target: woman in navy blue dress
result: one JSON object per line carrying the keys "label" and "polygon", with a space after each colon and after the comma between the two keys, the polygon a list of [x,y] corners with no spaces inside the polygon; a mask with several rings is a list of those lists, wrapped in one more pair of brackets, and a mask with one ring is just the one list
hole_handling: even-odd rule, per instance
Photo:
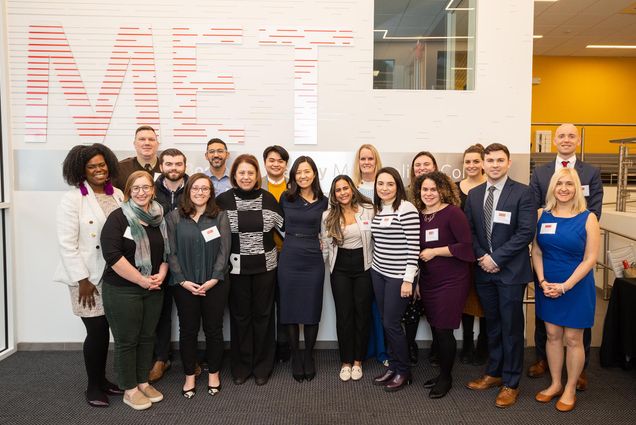
{"label": "woman in navy blue dress", "polygon": [[[584,366],[583,329],[593,327],[596,294],[592,267],[596,264],[600,240],[600,231],[596,216],[587,210],[580,179],[574,169],[562,168],[553,175],[547,192],[545,209],[539,211],[538,227],[532,250],[532,260],[538,283],[536,298],[536,313],[546,324],[548,339],[546,347],[547,358],[552,381],[550,386],[536,394],[536,400],[544,403],[561,396],[556,405],[558,411],[569,411],[574,408],[576,400],[576,382]],[[563,386],[561,381],[564,342],[567,347],[567,384]]]}
{"label": "woman in navy blue dress", "polygon": [[[281,195],[280,202],[285,218],[285,239],[279,260],[278,281],[280,292],[280,322],[287,325],[292,356],[292,376],[299,382],[313,380],[315,373],[313,350],[317,337],[322,308],[325,269],[319,239],[322,214],[327,209],[328,202],[320,187],[317,168],[313,160],[307,156],[301,156],[294,163],[291,169],[288,190]],[[303,358],[299,349],[299,338],[300,324],[304,325],[304,333],[305,349]]]}

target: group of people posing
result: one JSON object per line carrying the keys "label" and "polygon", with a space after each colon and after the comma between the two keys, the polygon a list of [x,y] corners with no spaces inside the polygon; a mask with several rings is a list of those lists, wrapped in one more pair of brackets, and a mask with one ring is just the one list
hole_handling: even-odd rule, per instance
{"label": "group of people posing", "polygon": [[[523,361],[524,335],[523,297],[527,283],[535,281],[538,321],[545,321],[543,348],[537,334],[538,361],[531,369],[531,377],[550,371],[552,383],[534,398],[543,403],[558,397],[557,410],[573,410],[586,362],[584,331],[593,325],[595,298],[593,273],[600,238],[598,223],[602,193],[598,170],[575,159],[579,141],[577,128],[566,123],[556,131],[557,160],[534,170],[530,187],[509,178],[510,154],[505,144],[473,145],[464,152],[464,179],[456,183],[439,171],[433,154],[421,151],[413,158],[408,186],[395,168],[382,166],[379,152],[370,144],[357,149],[353,176],[335,176],[328,194],[322,194],[316,163],[308,156],[298,156],[286,176],[289,154],[282,146],[269,146],[263,153],[266,176],[262,177],[258,159],[251,154],[238,154],[227,171],[228,148],[221,139],[210,139],[204,153],[211,167],[204,173],[186,174],[186,156],[177,149],[164,149],[157,158],[158,142],[154,129],[145,125],[137,129],[134,143],[137,156],[119,161],[105,145],[75,146],[63,163],[63,177],[73,188],[64,196],[58,210],[58,237],[62,259],[54,280],[68,284],[74,313],[82,319],[87,331],[83,352],[88,378],[86,401],[95,408],[109,406],[108,395],[123,394],[124,403],[140,411],[164,398],[152,385],[169,367],[172,299],[179,317],[179,346],[185,377],[181,394],[191,400],[196,394],[200,363],[207,364],[207,392],[211,397],[221,393],[220,371],[223,353],[223,315],[229,306],[231,373],[236,386],[253,377],[257,385],[266,385],[277,359],[290,358],[292,375],[297,382],[310,381],[316,376],[314,353],[322,310],[325,263],[328,269],[334,301],[341,367],[338,376],[341,381],[359,381],[370,350],[387,368],[371,381],[392,393],[412,382],[411,367],[418,360],[415,339],[420,314],[425,314],[433,333],[430,361],[439,367],[437,374],[423,384],[431,398],[442,398],[450,391],[457,346],[453,330],[464,324],[461,360],[486,365],[485,375],[465,385],[476,391],[500,386],[495,405],[505,408],[516,403]],[[117,385],[105,379],[110,328],[114,336]],[[197,336],[202,323],[206,350],[202,360],[197,358]],[[567,383],[561,384],[564,342],[567,347]],[[480,317],[480,338],[474,347],[473,318]]]}

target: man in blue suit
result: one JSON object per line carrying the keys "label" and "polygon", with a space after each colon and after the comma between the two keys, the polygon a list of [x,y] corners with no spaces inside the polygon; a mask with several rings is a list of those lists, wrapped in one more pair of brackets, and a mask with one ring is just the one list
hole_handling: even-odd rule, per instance
{"label": "man in blue suit", "polygon": [[528,247],[534,237],[537,219],[537,207],[530,187],[513,180],[507,176],[511,163],[510,155],[506,146],[494,143],[485,148],[484,168],[487,178],[487,182],[469,191],[465,209],[472,231],[473,246],[479,265],[476,270],[475,279],[477,292],[485,313],[487,324],[489,355],[485,375],[468,383],[467,387],[474,390],[484,390],[495,387],[501,387],[495,402],[497,407],[505,408],[515,404],[518,396],[518,387],[523,367],[524,331],[523,297],[527,283],[533,280]]}
{"label": "man in blue suit", "polygon": [[[600,169],[577,159],[575,152],[581,142],[578,130],[573,124],[562,124],[555,132],[554,144],[558,153],[555,160],[542,166],[535,168],[530,181],[530,186],[534,193],[536,203],[540,207],[544,207],[546,195],[550,180],[557,169],[564,167],[574,168],[578,173],[587,203],[587,208],[596,215],[599,220],[601,215],[603,194],[603,187],[600,175]],[[535,345],[537,360],[528,370],[528,376],[535,378],[543,376],[548,368],[545,347],[547,338],[544,321],[536,315],[535,322]],[[591,340],[591,329],[584,329],[584,344],[586,357],[585,362],[585,369],[588,365]],[[577,390],[586,390],[588,385],[587,377],[584,369],[577,383]]]}

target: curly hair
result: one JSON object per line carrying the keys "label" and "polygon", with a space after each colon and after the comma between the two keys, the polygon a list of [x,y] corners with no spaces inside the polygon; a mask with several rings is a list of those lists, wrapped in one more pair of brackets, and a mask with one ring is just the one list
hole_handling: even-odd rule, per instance
{"label": "curly hair", "polygon": [[203,173],[196,173],[189,177],[184,189],[180,202],[179,209],[179,213],[184,217],[189,217],[195,213],[196,209],[190,197],[193,185],[200,180],[205,180],[209,183],[210,191],[210,196],[206,204],[206,207],[203,215],[213,218],[217,216],[220,211],[215,199],[215,194],[214,187],[209,177]]}
{"label": "curly hair", "polygon": [[460,200],[458,188],[452,181],[448,175],[439,171],[436,171],[419,176],[416,180],[411,189],[415,205],[419,212],[424,210],[425,206],[421,198],[421,186],[426,179],[433,181],[439,194],[440,202],[457,206],[460,206]]}
{"label": "curly hair", "polygon": [[332,238],[333,243],[338,246],[342,245],[344,241],[343,229],[344,213],[340,203],[336,200],[335,189],[336,183],[342,180],[346,181],[352,191],[351,204],[354,210],[358,207],[373,209],[372,201],[359,192],[350,176],[340,174],[333,179],[329,193],[329,207],[328,214],[325,221],[325,226],[327,231],[327,235]]}
{"label": "curly hair", "polygon": [[63,177],[66,183],[72,186],[77,187],[86,180],[86,164],[94,157],[98,155],[102,155],[107,165],[109,179],[114,182],[119,176],[119,164],[117,158],[111,150],[103,144],[96,143],[91,145],[76,145],[70,150],[63,162]]}

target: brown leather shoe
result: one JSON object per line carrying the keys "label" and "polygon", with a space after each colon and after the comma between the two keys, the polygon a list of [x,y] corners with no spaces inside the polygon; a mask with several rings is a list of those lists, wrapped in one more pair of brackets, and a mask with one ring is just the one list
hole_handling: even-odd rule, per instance
{"label": "brown leather shoe", "polygon": [[516,403],[519,391],[518,389],[514,389],[506,386],[503,386],[500,390],[496,399],[495,405],[500,408],[506,408],[511,406]]}
{"label": "brown leather shoe", "polygon": [[551,401],[556,397],[562,396],[563,390],[562,388],[561,390],[555,393],[551,394],[547,394],[542,391],[537,393],[535,396],[535,400],[542,403],[547,403]]}
{"label": "brown leather shoe", "polygon": [[149,383],[154,383],[161,379],[166,371],[170,369],[171,365],[170,361],[166,361],[166,362],[158,360],[154,364],[152,368],[149,373],[149,377],[148,379]]}
{"label": "brown leather shoe", "polygon": [[528,368],[527,375],[531,378],[538,378],[544,376],[548,370],[548,364],[546,360],[539,360]]}
{"label": "brown leather shoe", "polygon": [[466,384],[466,387],[473,390],[484,390],[492,388],[502,386],[502,379],[499,377],[493,377],[488,375],[484,375],[476,380],[471,381]]}
{"label": "brown leather shoe", "polygon": [[577,380],[576,390],[581,391],[583,391],[587,390],[588,386],[588,380],[585,369],[583,370]]}
{"label": "brown leather shoe", "polygon": [[555,406],[558,411],[563,412],[567,412],[572,411],[575,407],[576,401],[576,397],[575,397],[572,404],[568,404],[564,403],[560,400],[558,400]]}

